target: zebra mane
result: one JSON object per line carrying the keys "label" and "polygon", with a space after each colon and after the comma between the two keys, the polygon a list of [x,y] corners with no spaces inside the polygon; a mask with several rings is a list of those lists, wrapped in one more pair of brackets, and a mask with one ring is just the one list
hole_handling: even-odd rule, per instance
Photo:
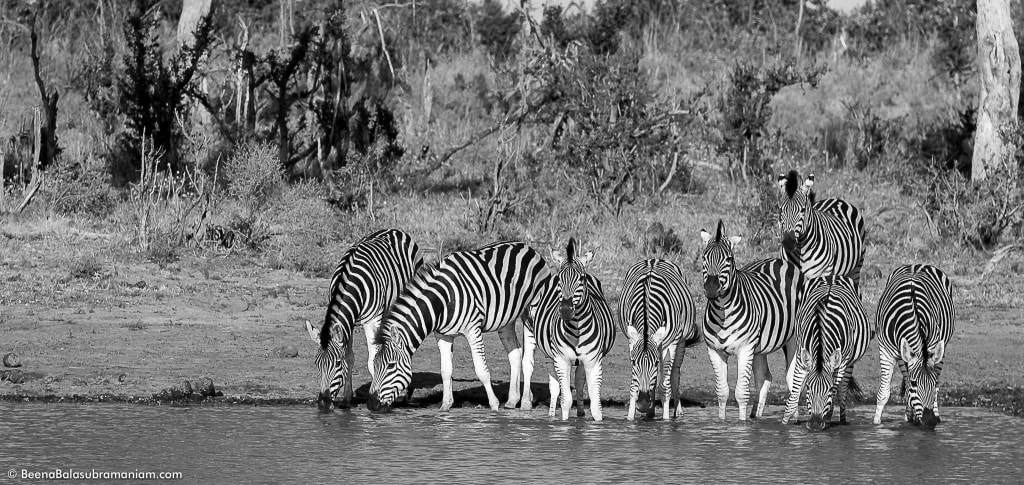
{"label": "zebra mane", "polygon": [[390,338],[390,327],[389,323],[385,317],[381,322],[376,331],[374,337],[374,344],[382,346],[387,344]]}
{"label": "zebra mane", "polygon": [[320,329],[320,345],[322,349],[327,349],[330,343],[332,338],[331,325],[328,317],[323,324]]}
{"label": "zebra mane", "polygon": [[795,194],[799,187],[799,173],[795,170],[790,170],[785,178],[785,190],[788,196],[791,197]]}
{"label": "zebra mane", "polygon": [[816,199],[816,195],[812,188],[808,193],[808,198],[811,205],[815,204]]}
{"label": "zebra mane", "polygon": [[576,257],[575,251],[576,243],[574,238],[570,237],[566,247],[566,262],[573,261]]}
{"label": "zebra mane", "polygon": [[720,218],[717,225],[717,228],[716,233],[714,241],[717,242],[721,242],[723,237],[724,225],[723,221]]}

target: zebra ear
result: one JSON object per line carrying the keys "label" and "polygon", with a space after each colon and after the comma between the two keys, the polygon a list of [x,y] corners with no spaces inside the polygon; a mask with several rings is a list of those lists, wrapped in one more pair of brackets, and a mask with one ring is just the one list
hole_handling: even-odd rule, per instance
{"label": "zebra ear", "polygon": [[784,192],[786,191],[787,175],[785,174],[779,174],[778,179],[778,184],[780,191]]}
{"label": "zebra ear", "polygon": [[667,326],[662,326],[654,333],[652,337],[653,341],[657,343],[660,346],[662,342],[666,337],[669,330]]}
{"label": "zebra ear", "polygon": [[731,246],[735,247],[737,245],[741,242],[742,238],[741,236],[731,236],[727,238]]}
{"label": "zebra ear", "polygon": [[798,351],[797,360],[801,363],[805,369],[810,369],[812,363],[813,357],[810,351],[804,348],[802,348]]}
{"label": "zebra ear", "polygon": [[630,325],[627,325],[626,328],[627,337],[631,343],[639,339],[639,333],[636,328]]}
{"label": "zebra ear", "polygon": [[831,354],[827,363],[829,368],[833,371],[838,371],[842,363],[842,357],[841,352],[837,349]]}
{"label": "zebra ear", "polygon": [[551,257],[555,262],[558,266],[560,266],[565,262],[565,258],[558,253],[555,249],[549,247],[549,250]]}
{"label": "zebra ear", "polygon": [[811,190],[814,183],[814,175],[810,174],[803,184],[803,191],[805,194],[810,193]]}
{"label": "zebra ear", "polygon": [[939,340],[936,344],[930,347],[929,350],[930,355],[927,364],[930,367],[934,367],[941,363],[944,356],[944,350],[945,344],[943,340]]}
{"label": "zebra ear", "polygon": [[310,337],[313,342],[319,345],[320,343],[319,330],[314,327],[310,322],[311,321],[305,320],[305,326],[307,331]]}
{"label": "zebra ear", "polygon": [[587,266],[593,259],[596,253],[597,249],[595,249],[586,253],[580,258],[580,262],[583,266]]}
{"label": "zebra ear", "polygon": [[909,365],[914,365],[918,357],[912,349],[908,341],[904,337],[900,343],[900,353],[901,359]]}
{"label": "zebra ear", "polygon": [[710,242],[713,237],[712,235],[705,230],[701,229],[701,238],[705,246]]}

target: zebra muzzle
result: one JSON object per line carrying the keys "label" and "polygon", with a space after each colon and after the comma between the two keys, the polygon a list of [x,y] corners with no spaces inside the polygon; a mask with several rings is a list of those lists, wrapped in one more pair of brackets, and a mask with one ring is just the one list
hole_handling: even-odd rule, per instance
{"label": "zebra muzzle", "polygon": [[789,252],[794,251],[796,247],[797,235],[792,231],[788,231],[783,234],[782,241],[781,241],[783,249]]}
{"label": "zebra muzzle", "polygon": [[560,316],[563,321],[568,322],[572,320],[574,312],[574,308],[573,303],[571,299],[562,299],[559,308],[559,312]]}
{"label": "zebra muzzle", "polygon": [[818,414],[812,414],[806,424],[807,429],[811,431],[822,431],[827,428],[828,422],[824,419],[822,415]]}
{"label": "zebra muzzle", "polygon": [[333,401],[329,391],[324,391],[319,393],[317,399],[317,406],[319,411],[324,413],[329,412],[333,409]]}

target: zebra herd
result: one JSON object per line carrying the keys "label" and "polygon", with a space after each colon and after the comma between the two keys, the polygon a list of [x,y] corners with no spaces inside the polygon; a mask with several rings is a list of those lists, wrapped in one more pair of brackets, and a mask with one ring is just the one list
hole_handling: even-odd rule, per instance
{"label": "zebra herd", "polygon": [[[653,418],[656,398],[662,399],[663,419],[680,412],[679,371],[685,349],[703,340],[715,375],[719,418],[726,417],[728,358],[735,355],[737,366],[735,394],[741,420],[747,419],[750,379],[754,379],[754,400],[748,416],[761,418],[772,379],[766,356],[781,349],[786,356],[788,397],[783,423],[795,418],[801,397],[806,394],[809,430],[823,429],[832,421],[834,401],[839,401],[839,423],[846,423],[846,394],[860,392],[852,372],[873,337],[878,339],[881,372],[874,423],[879,425],[896,367],[905,380],[906,420],[930,428],[939,423],[937,396],[943,357],[955,326],[950,281],[940,270],[928,265],[905,265],[894,269],[882,293],[873,326],[866,317],[859,287],[864,254],[865,224],[857,208],[839,199],[815,200],[812,175],[802,182],[795,170],[779,177],[781,257],[738,264],[733,249],[742,238],[728,235],[721,220],[713,234],[702,230],[701,271],[707,303],[702,324],[697,325],[695,304],[678,265],[662,259],[644,259],[628,269],[623,280],[616,321],[599,280],[586,269],[596,256],[593,251],[582,254],[579,242],[570,237],[564,254],[551,250],[552,265],[525,242],[500,242],[447,255],[435,264],[425,264],[412,237],[396,229],[377,231],[363,238],[345,253],[331,281],[331,292],[324,323],[318,328],[306,321],[308,335],[319,346],[313,361],[321,377],[317,404],[323,410],[350,402],[352,395],[353,335],[356,323],[364,326],[372,378],[367,406],[372,412],[387,410],[408,393],[412,380],[412,356],[431,333],[435,335],[441,359],[442,411],[452,407],[452,349],[455,336],[463,335],[468,341],[476,373],[494,410],[499,408],[484,353],[483,332],[498,332],[511,367],[507,408],[530,409],[534,351],[538,347],[554,362],[549,372],[550,416],[561,406],[561,418],[567,420],[571,406],[570,376],[575,366],[578,416],[583,416],[583,381],[588,389],[592,419],[603,419],[600,397],[603,361],[613,347],[617,332],[627,335],[631,369],[628,420],[638,412]],[[523,343],[519,341],[514,322],[523,320]]]}

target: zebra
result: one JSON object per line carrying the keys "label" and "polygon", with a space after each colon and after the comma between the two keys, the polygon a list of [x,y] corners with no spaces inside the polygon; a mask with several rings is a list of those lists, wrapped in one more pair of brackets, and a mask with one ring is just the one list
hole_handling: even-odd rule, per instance
{"label": "zebra", "polygon": [[788,369],[792,361],[796,344],[794,339],[796,311],[804,290],[804,276],[793,263],[780,259],[769,259],[753,262],[740,269],[735,268],[734,246],[740,242],[740,236],[724,237],[723,222],[719,220],[715,236],[703,231],[702,269],[704,290],[708,299],[703,327],[703,334],[711,363],[717,379],[717,393],[720,419],[724,419],[729,389],[727,381],[728,355],[735,354],[737,359],[736,397],[740,419],[745,421],[748,398],[748,386],[753,370],[756,386],[759,390],[756,412],[752,406],[751,417],[761,417],[772,377],[767,365],[767,355],[779,349],[784,349]]}
{"label": "zebra", "polygon": [[[654,394],[660,379],[663,407],[663,419],[668,419],[672,400],[679,397],[679,373],[686,347],[694,345],[701,340],[700,331],[695,322],[696,314],[694,301],[687,287],[680,268],[672,262],[659,259],[646,259],[635,264],[625,274],[619,304],[619,313],[623,328],[629,339],[629,355],[632,366],[630,388],[630,398],[627,419],[633,420],[638,407],[649,419],[654,417]],[[677,404],[675,411],[681,413],[681,404]]]}
{"label": "zebra", "polygon": [[586,271],[586,266],[593,261],[595,252],[591,251],[581,256],[579,244],[574,238],[570,238],[563,256],[552,249],[551,256],[558,266],[543,293],[543,297],[531,311],[524,330],[525,350],[524,361],[524,402],[532,398],[528,390],[533,368],[532,359],[535,347],[539,346],[553,361],[553,371],[549,376],[550,403],[549,416],[554,417],[561,396],[562,420],[568,419],[571,403],[570,376],[574,363],[576,368],[577,410],[578,416],[583,417],[583,386],[584,372],[589,392],[591,416],[596,422],[603,419],[600,396],[604,357],[611,351],[615,340],[615,323],[600,281]]}
{"label": "zebra", "polygon": [[833,399],[837,392],[840,411],[839,424],[847,424],[846,399],[848,391],[859,395],[859,387],[853,377],[854,364],[864,355],[873,333],[868,321],[854,281],[850,277],[838,276],[809,279],[797,315],[797,332],[798,352],[791,365],[787,378],[790,393],[782,422],[787,423],[796,415],[800,397],[805,385],[807,393],[809,420],[806,425],[809,430],[818,431],[827,427],[833,413]]}
{"label": "zebra", "polygon": [[[440,354],[443,391],[441,410],[449,410],[454,402],[452,387],[452,349],[454,338],[459,334],[464,335],[469,343],[477,376],[485,389],[490,407],[497,411],[499,402],[491,386],[490,375],[485,359],[482,333],[497,331],[508,356],[511,369],[509,395],[505,407],[514,408],[520,399],[519,381],[523,355],[515,330],[514,320],[525,315],[528,308],[538,300],[551,274],[546,262],[537,252],[523,242],[498,242],[477,249],[452,253],[412,280],[395,302],[378,331],[376,342],[381,346],[375,358],[368,406],[371,411],[387,411],[403,391],[410,387],[412,376],[411,358],[429,334],[435,333]],[[533,403],[524,400],[523,407],[529,409]]]}
{"label": "zebra", "polygon": [[940,375],[947,345],[954,332],[954,311],[950,281],[942,271],[930,264],[902,265],[891,273],[880,297],[876,314],[877,338],[879,347],[880,379],[877,395],[877,406],[873,422],[880,425],[883,410],[890,396],[890,388],[894,367],[898,367],[904,379],[904,396],[907,402],[906,420],[933,429],[940,421],[937,399]]}
{"label": "zebra", "polygon": [[340,390],[345,389],[339,403],[347,408],[352,397],[352,369],[354,361],[352,335],[355,324],[362,324],[366,339],[368,352],[367,368],[372,376],[375,351],[373,339],[385,311],[393,302],[411,277],[423,264],[423,259],[416,244],[408,234],[396,229],[387,229],[374,232],[364,237],[345,252],[331,279],[329,300],[323,324],[318,329],[307,320],[305,326],[311,340],[318,345],[314,365],[320,376],[320,390],[317,401],[321,410],[329,410],[337,399]]}
{"label": "zebra", "polygon": [[814,178],[813,173],[800,185],[798,172],[792,169],[787,175],[779,175],[778,183],[781,193],[779,208],[779,225],[782,236],[781,251],[782,257],[794,264],[809,278],[833,275],[842,275],[851,277],[859,288],[865,248],[865,230],[863,218],[856,207],[840,199],[829,199],[816,201],[812,189]]}

